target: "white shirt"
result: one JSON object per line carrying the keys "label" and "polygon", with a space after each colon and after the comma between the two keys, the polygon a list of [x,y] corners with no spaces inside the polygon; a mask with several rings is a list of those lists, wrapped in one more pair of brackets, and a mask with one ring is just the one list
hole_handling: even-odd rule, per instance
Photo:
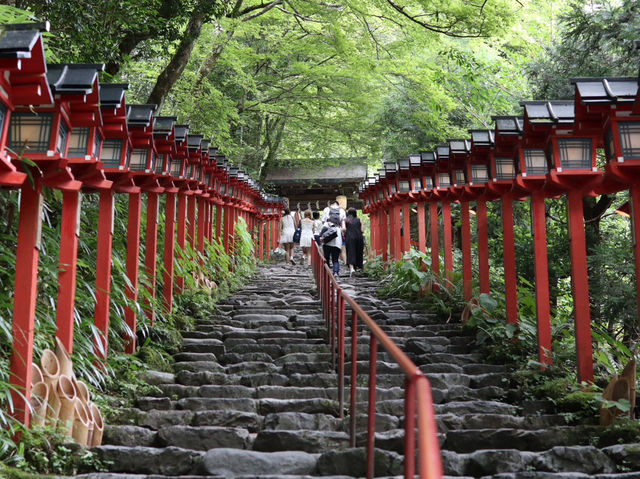
{"label": "white shirt", "polygon": [[[338,233],[337,237],[330,241],[323,245],[336,247],[341,249],[343,244],[342,237],[342,224],[346,218],[346,213],[344,209],[340,208],[340,225],[337,225],[338,229]],[[323,215],[322,219],[325,226],[329,226],[334,224],[328,222],[330,207],[326,207],[323,212]]]}

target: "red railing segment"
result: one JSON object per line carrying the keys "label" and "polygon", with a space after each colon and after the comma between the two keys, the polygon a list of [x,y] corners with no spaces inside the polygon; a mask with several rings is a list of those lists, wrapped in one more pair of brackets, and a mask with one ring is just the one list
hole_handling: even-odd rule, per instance
{"label": "red railing segment", "polygon": [[350,305],[351,313],[350,429],[350,447],[355,447],[356,443],[358,341],[358,318],[370,334],[368,409],[366,453],[367,461],[367,478],[372,478],[374,474],[375,420],[376,398],[377,360],[378,345],[382,347],[400,367],[405,375],[405,478],[413,478],[415,474],[416,427],[417,425],[418,452],[417,461],[419,478],[439,479],[443,476],[437,428],[430,386],[427,379],[420,370],[353,298],[344,292],[321,255],[318,245],[312,247],[312,265],[328,333],[328,340],[331,347],[333,365],[338,368],[338,395],[341,418],[344,410],[344,399],[346,304]]}

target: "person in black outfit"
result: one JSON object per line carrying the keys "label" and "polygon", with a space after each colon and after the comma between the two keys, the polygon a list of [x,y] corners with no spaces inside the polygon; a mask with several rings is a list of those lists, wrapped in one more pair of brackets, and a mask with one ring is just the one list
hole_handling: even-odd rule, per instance
{"label": "person in black outfit", "polygon": [[349,266],[351,276],[356,268],[362,269],[363,265],[364,238],[363,235],[363,226],[357,215],[356,209],[352,207],[347,210],[345,223],[346,225],[346,241],[347,263]]}

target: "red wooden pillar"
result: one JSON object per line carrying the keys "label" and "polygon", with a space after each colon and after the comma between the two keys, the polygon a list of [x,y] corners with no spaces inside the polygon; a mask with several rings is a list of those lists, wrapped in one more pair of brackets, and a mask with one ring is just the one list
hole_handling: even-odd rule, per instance
{"label": "red wooden pillar", "polygon": [[506,315],[508,323],[514,324],[518,323],[517,277],[515,251],[513,212],[513,197],[509,194],[505,194],[502,198],[502,216],[503,238],[503,256],[505,287]]}
{"label": "red wooden pillar", "polygon": [[198,201],[197,232],[197,249],[200,253],[204,253],[205,224],[207,215],[206,211],[206,207],[207,199],[202,197],[203,196],[198,196],[197,203]]}
{"label": "red wooden pillar", "polygon": [[567,194],[568,206],[567,210],[569,227],[572,280],[572,288],[574,303],[574,314],[578,372],[578,381],[583,382],[593,382],[593,358],[592,339],[590,319],[590,305],[588,277],[582,194],[580,190],[570,189]]}
{"label": "red wooden pillar", "polygon": [[188,224],[187,235],[189,243],[194,251],[196,248],[196,197],[194,193],[188,197],[187,208],[187,220]]}
{"label": "red wooden pillar", "polygon": [[469,301],[473,296],[471,245],[470,212],[468,201],[461,201],[461,227],[463,274],[463,290],[465,300]]}
{"label": "red wooden pillar", "polygon": [[265,230],[263,221],[260,221],[259,226],[258,232],[259,238],[258,236],[259,257],[262,262],[264,259],[264,236]]}
{"label": "red wooden pillar", "polygon": [[40,192],[40,185],[36,183],[34,190],[27,180],[21,190],[20,212],[17,243],[12,334],[13,342],[13,349],[11,357],[10,370],[11,397],[14,405],[14,417],[28,428],[30,421],[29,404],[32,375],[35,310],[37,292],[37,284],[40,230],[42,218],[42,198]]}
{"label": "red wooden pillar", "polygon": [[376,232],[377,226],[377,214],[374,212],[370,212],[369,215],[370,228],[369,235],[370,235],[369,242],[371,254],[376,257],[378,253],[377,248],[376,238],[377,230]]}
{"label": "red wooden pillar", "polygon": [[411,239],[411,230],[410,219],[411,203],[405,203],[403,206],[403,225],[402,252],[401,256],[410,251],[411,245],[410,243]]}
{"label": "red wooden pillar", "polygon": [[381,220],[379,225],[380,237],[380,244],[382,251],[383,261],[387,262],[389,258],[390,246],[390,242],[389,227],[389,223],[392,217],[388,212],[384,210],[380,210],[380,216]]}
{"label": "red wooden pillar", "polygon": [[430,203],[430,226],[431,246],[430,244],[431,254],[432,270],[435,276],[439,279],[440,273],[439,241],[438,202],[434,201]]}
{"label": "red wooden pillar", "polygon": [[544,365],[552,363],[551,350],[552,346],[551,339],[550,308],[547,252],[545,198],[541,191],[533,191],[531,199],[534,244],[535,279],[538,339],[538,345],[540,362]]}
{"label": "red wooden pillar", "polygon": [[63,191],[63,198],[59,260],[58,287],[56,319],[57,331],[56,335],[70,354],[73,350],[74,324],[74,311],[76,284],[78,237],[80,202],[80,193],[76,191]]}
{"label": "red wooden pillar", "polygon": [[[155,298],[156,272],[157,239],[158,219],[158,193],[154,192],[147,192],[147,215],[145,245],[145,271],[148,276],[150,293],[152,300]],[[153,325],[155,317],[152,303],[146,305],[146,314]]]}
{"label": "red wooden pillar", "polygon": [[[140,234],[141,194],[142,193],[129,193],[129,199],[127,245],[127,275],[131,284],[126,289],[126,296],[133,301],[137,301],[138,291],[139,257]],[[126,339],[125,353],[131,354],[135,352],[136,344],[137,320],[137,316],[135,311],[129,307],[125,307],[125,320],[131,331],[132,337]]]}
{"label": "red wooden pillar", "polygon": [[393,221],[393,225],[390,233],[393,238],[393,257],[394,261],[400,261],[402,254],[401,250],[402,246],[401,241],[402,241],[401,230],[401,205],[393,205],[392,208]]}
{"label": "red wooden pillar", "polygon": [[444,244],[443,246],[445,274],[446,279],[450,282],[452,281],[453,265],[453,254],[452,231],[451,205],[449,201],[443,201],[442,205],[443,223],[443,240]]}
{"label": "red wooden pillar", "polygon": [[164,266],[163,279],[163,302],[166,311],[170,313],[172,310],[173,295],[174,273],[175,237],[175,223],[176,201],[176,192],[172,189],[166,192],[165,223],[165,228],[163,262]]}
{"label": "red wooden pillar", "polygon": [[96,302],[94,318],[95,326],[100,332],[100,336],[95,338],[94,350],[97,356],[103,359],[107,358],[110,303],[111,273],[112,246],[114,211],[114,190],[100,190],[99,207],[99,213],[97,233],[96,285]]}
{"label": "red wooden pillar", "polygon": [[636,287],[637,301],[637,310],[640,317],[640,246],[638,243],[640,240],[640,181],[632,184],[630,188],[631,200],[631,222],[633,247],[635,262]]}
{"label": "red wooden pillar", "polygon": [[232,221],[231,216],[232,212],[230,206],[225,204],[224,209],[224,219],[223,221],[224,225],[223,242],[224,248],[228,255],[230,251],[230,244]]}
{"label": "red wooden pillar", "polygon": [[[181,191],[178,193],[177,210],[177,245],[181,252],[183,252],[186,246],[186,220],[187,198],[186,191]],[[185,279],[181,276],[177,276],[175,281],[177,292],[182,293],[184,290],[184,285]]]}
{"label": "red wooden pillar", "polygon": [[221,205],[216,205],[216,239],[221,241],[222,231],[223,209]]}
{"label": "red wooden pillar", "polygon": [[418,248],[422,253],[426,253],[426,219],[425,204],[422,202],[417,203],[418,221]]}
{"label": "red wooden pillar", "polygon": [[272,236],[271,219],[267,219],[265,226],[266,232],[265,231],[266,237],[266,247],[267,249],[266,254],[268,260],[270,257],[270,253],[273,248],[272,245]]}
{"label": "red wooden pillar", "polygon": [[480,293],[484,293],[488,294],[490,290],[489,250],[488,235],[487,205],[485,199],[478,199],[476,203],[477,205],[477,224],[478,246],[479,279]]}

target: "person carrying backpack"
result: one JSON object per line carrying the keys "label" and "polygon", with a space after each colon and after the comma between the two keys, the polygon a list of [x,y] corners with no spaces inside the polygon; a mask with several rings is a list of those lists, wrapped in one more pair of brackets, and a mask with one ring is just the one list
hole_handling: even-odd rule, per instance
{"label": "person carrying backpack", "polygon": [[337,201],[333,201],[328,208],[325,209],[323,216],[323,228],[321,232],[320,237],[323,243],[323,248],[324,256],[328,264],[332,264],[334,276],[339,276],[339,256],[343,245],[342,234],[345,229],[345,220],[346,216],[345,211],[341,209]]}

